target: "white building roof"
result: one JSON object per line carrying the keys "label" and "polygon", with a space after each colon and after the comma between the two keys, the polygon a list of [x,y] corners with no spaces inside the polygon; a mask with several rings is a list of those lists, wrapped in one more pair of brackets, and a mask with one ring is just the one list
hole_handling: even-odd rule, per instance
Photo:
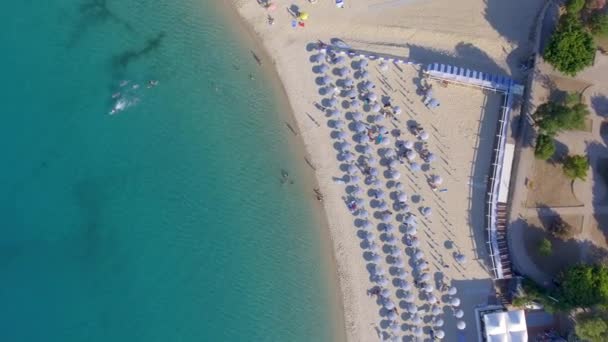
{"label": "white building roof", "polygon": [[528,340],[527,327],[523,310],[515,310],[517,311],[501,312],[497,312],[485,315],[483,317],[485,328],[485,337],[488,342],[527,342]]}

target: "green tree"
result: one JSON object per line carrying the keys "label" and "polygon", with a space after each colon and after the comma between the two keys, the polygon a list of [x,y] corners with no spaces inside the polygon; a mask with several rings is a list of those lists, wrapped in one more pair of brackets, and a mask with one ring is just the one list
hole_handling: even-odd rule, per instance
{"label": "green tree", "polygon": [[594,11],[590,16],[587,22],[587,26],[590,31],[593,35],[599,36],[603,36],[608,35],[608,15],[600,11]]}
{"label": "green tree", "polygon": [[587,0],[586,2],[585,9],[589,11],[603,9],[606,4],[606,0]]}
{"label": "green tree", "polygon": [[571,107],[566,105],[550,101],[539,106],[532,116],[539,129],[541,134],[552,136],[562,130],[581,129],[585,127],[585,119],[589,112],[586,105],[582,103],[575,104]]}
{"label": "green tree", "polygon": [[561,18],[557,28],[552,35],[549,43],[544,53],[545,60],[558,70],[570,76],[575,76],[577,73],[593,63],[596,47],[591,34],[585,30],[577,16],[570,14],[566,14]]}
{"label": "green tree", "polygon": [[566,4],[566,9],[568,13],[574,15],[580,13],[580,12],[585,6],[585,0],[568,0]]}
{"label": "green tree", "polygon": [[578,315],[576,319],[575,333],[581,339],[593,342],[602,342],[608,340],[608,325],[604,318],[596,315]]}
{"label": "green tree", "polygon": [[539,243],[538,247],[538,251],[541,255],[546,256],[548,256],[552,254],[552,245],[551,241],[546,238],[543,238]]}
{"label": "green tree", "polygon": [[554,154],[556,149],[554,141],[552,137],[544,134],[539,134],[536,139],[535,152],[535,156],[537,159],[546,160],[550,158]]}
{"label": "green tree", "polygon": [[589,165],[588,159],[582,155],[574,155],[566,157],[564,161],[563,166],[563,170],[566,176],[572,179],[578,179],[585,180],[586,178]]}
{"label": "green tree", "polygon": [[608,304],[608,270],[605,265],[577,265],[569,268],[559,276],[559,281],[560,285],[557,290],[557,296],[562,306],[573,308],[581,307],[588,308],[598,305],[604,305]]}

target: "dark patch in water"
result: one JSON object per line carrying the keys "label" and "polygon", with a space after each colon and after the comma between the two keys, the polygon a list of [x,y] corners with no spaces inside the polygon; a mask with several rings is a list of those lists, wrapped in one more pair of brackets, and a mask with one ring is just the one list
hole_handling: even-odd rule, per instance
{"label": "dark patch in water", "polygon": [[80,17],[72,33],[68,42],[68,48],[74,47],[88,30],[94,26],[105,23],[109,21],[116,23],[122,26],[130,32],[134,31],[133,27],[129,23],[129,22],[119,17],[110,10],[107,4],[107,0],[85,0],[79,7]]}
{"label": "dark patch in water", "polygon": [[159,32],[155,37],[146,41],[144,47],[138,50],[129,50],[124,52],[119,55],[115,56],[112,63],[115,73],[118,73],[128,66],[131,63],[151,53],[156,50],[160,47],[165,36],[165,32]]}

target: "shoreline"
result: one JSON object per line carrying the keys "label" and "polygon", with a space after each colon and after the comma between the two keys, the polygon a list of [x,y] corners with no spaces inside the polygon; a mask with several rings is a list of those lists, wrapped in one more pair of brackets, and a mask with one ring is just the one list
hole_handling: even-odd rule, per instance
{"label": "shoreline", "polygon": [[295,114],[295,109],[292,105],[284,83],[275,66],[275,62],[264,43],[262,37],[256,33],[254,26],[240,13],[235,2],[231,0],[226,5],[220,5],[218,10],[231,22],[236,23],[237,27],[233,28],[234,34],[239,37],[251,52],[256,54],[261,59],[260,71],[270,79],[274,93],[274,97],[277,102],[277,107],[283,109],[279,116],[284,120],[289,133],[294,139],[288,139],[292,142],[289,148],[296,154],[298,164],[303,164],[304,174],[310,178],[305,180],[306,194],[310,195],[311,205],[316,216],[312,221],[319,223],[319,240],[322,245],[320,249],[325,260],[330,263],[322,266],[325,278],[330,285],[330,295],[338,305],[333,305],[328,312],[332,322],[332,333],[333,341],[347,341],[345,319],[344,294],[338,271],[339,265],[334,252],[334,237],[331,233],[327,211],[323,203],[315,200],[313,189],[320,189],[319,179],[315,169],[311,162],[311,154],[301,133],[300,125]]}

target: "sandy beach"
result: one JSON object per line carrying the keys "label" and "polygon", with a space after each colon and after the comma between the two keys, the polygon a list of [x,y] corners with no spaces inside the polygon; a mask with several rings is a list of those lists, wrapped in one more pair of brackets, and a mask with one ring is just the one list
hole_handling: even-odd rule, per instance
{"label": "sandy beach", "polygon": [[[477,337],[472,308],[487,301],[493,292],[485,245],[484,210],[486,183],[491,161],[494,135],[502,101],[500,94],[454,85],[444,86],[424,79],[420,65],[401,64],[348,56],[338,61],[329,53],[319,57],[318,42],[339,38],[361,53],[396,55],[423,64],[438,62],[519,78],[516,65],[528,52],[529,30],[542,1],[514,1],[504,5],[498,1],[464,0],[458,2],[434,1],[347,1],[344,8],[337,8],[333,1],[320,0],[312,5],[309,1],[277,2],[275,10],[269,11],[252,0],[232,0],[238,13],[259,37],[272,61],[261,59],[262,64],[273,64],[283,84],[297,123],[296,132],[302,136],[311,166],[315,171],[328,222],[342,295],[347,341],[406,340],[428,340],[431,334],[445,334],[445,340],[456,340],[460,335],[471,341]],[[425,105],[423,89],[430,85],[441,106],[431,109]],[[292,12],[308,12],[304,27],[291,27]],[[375,104],[391,114],[379,119]],[[374,140],[368,142],[360,137],[370,134]],[[273,25],[267,24],[269,14],[275,20]],[[456,256],[463,256],[467,261],[457,262]],[[383,135],[382,143],[376,140],[378,134]]]}

